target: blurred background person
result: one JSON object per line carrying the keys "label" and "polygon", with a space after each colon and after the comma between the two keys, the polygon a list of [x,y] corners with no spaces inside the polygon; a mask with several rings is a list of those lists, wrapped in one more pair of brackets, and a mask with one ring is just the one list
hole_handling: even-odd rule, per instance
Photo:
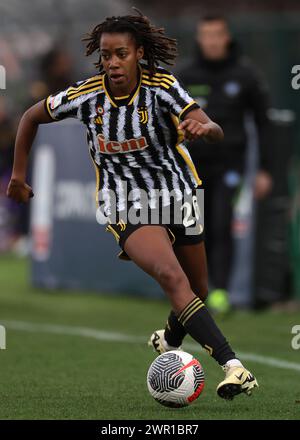
{"label": "blurred background person", "polygon": [[47,53],[43,56],[40,62],[40,73],[41,81],[43,81],[47,90],[46,91],[46,95],[51,94],[64,89],[71,83],[71,84],[75,81],[74,74],[75,69],[73,59],[69,51],[64,47],[60,45],[56,45]]}
{"label": "blurred background person", "polygon": [[269,97],[265,82],[260,72],[249,59],[241,55],[238,45],[233,39],[225,16],[215,14],[203,17],[198,23],[196,35],[197,51],[193,62],[181,72],[180,77],[191,94],[208,115],[219,123],[224,131],[225,137],[223,142],[212,146],[199,141],[190,143],[189,149],[198,172],[202,179],[205,192],[205,220],[206,242],[211,288],[208,304],[213,310],[226,312],[229,308],[228,290],[233,256],[233,246],[232,225],[234,204],[242,185],[246,169],[247,138],[245,120],[247,114],[252,113],[258,136],[259,157],[257,173],[254,180],[254,197],[260,200],[270,193],[272,186],[272,179],[269,170],[268,157],[269,135],[270,126],[267,115],[269,107]]}
{"label": "blurred background person", "polygon": [[61,44],[55,44],[40,57],[37,66],[35,77],[29,83],[27,100],[24,106],[24,110],[35,103],[38,100],[43,99],[49,95],[66,88],[70,84],[75,83],[75,68],[73,58],[68,49]]}

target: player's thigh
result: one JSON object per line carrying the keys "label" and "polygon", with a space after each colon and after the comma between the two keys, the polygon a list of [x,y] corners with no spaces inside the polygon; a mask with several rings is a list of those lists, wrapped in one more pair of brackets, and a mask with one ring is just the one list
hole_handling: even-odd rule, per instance
{"label": "player's thigh", "polygon": [[164,227],[160,226],[147,225],[137,229],[125,240],[124,249],[128,256],[143,270],[158,281],[162,286],[166,285],[166,287],[183,283],[189,284],[187,278],[176,257],[167,231]]}
{"label": "player's thigh", "polygon": [[207,296],[208,292],[208,280],[207,261],[205,248],[204,241],[200,242],[201,243],[190,245],[182,245],[174,247],[174,251],[177,258],[190,283],[193,292],[203,300],[205,300]]}

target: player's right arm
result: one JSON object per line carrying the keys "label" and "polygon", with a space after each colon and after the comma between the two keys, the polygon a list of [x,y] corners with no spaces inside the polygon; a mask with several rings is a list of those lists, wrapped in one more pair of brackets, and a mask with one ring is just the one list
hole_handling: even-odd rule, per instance
{"label": "player's right arm", "polygon": [[45,108],[45,101],[43,100],[28,109],[23,115],[20,121],[17,131],[14,154],[14,161],[12,174],[7,191],[7,196],[16,201],[17,202],[28,202],[31,197],[33,197],[33,192],[30,186],[26,183],[26,179],[28,160],[31,148],[37,132],[38,126],[45,123],[56,122],[48,113]]}

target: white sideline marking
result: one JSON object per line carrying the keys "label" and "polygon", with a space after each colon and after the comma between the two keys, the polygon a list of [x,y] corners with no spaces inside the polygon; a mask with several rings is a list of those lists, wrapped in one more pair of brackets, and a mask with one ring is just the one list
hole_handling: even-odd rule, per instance
{"label": "white sideline marking", "polygon": [[[20,321],[0,320],[1,323],[8,329],[38,333],[39,332],[66,335],[70,335],[90,338],[102,341],[135,343],[145,343],[149,339],[144,336],[138,336],[128,335],[121,333],[106,331],[83,327],[68,326],[49,324],[43,324]],[[260,355],[253,353],[247,353],[237,350],[239,358],[242,360],[248,360],[259,364],[268,365],[272,367],[283,369],[292,370],[300,372],[300,364],[279,359]],[[184,344],[184,348],[199,352],[203,350],[197,344],[191,343]]]}

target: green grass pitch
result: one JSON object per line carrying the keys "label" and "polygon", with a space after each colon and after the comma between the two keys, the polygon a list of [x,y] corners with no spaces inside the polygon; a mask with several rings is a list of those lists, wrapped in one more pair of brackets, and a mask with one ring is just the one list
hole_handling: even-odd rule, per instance
{"label": "green grass pitch", "polygon": [[[204,352],[185,349],[196,355],[204,367],[206,381],[204,390],[199,399],[190,406],[182,409],[168,409],[155,402],[149,394],[146,385],[146,372],[155,355],[146,345],[147,338],[153,330],[164,326],[169,308],[167,302],[118,296],[98,295],[88,292],[71,293],[64,291],[46,292],[30,287],[28,262],[10,257],[0,257],[0,323],[7,328],[7,349],[0,351],[0,419],[183,419],[192,420],[213,419],[300,419],[300,350],[293,350],[291,346],[291,327],[300,323],[299,314],[293,313],[266,312],[262,313],[237,312],[218,323],[238,353],[242,352],[244,364],[257,376],[260,387],[251,398],[241,394],[231,402],[222,401],[216,394],[215,387],[223,377],[222,369]],[[278,361],[285,361],[284,368],[279,366]],[[188,344],[193,341],[187,337]]]}

